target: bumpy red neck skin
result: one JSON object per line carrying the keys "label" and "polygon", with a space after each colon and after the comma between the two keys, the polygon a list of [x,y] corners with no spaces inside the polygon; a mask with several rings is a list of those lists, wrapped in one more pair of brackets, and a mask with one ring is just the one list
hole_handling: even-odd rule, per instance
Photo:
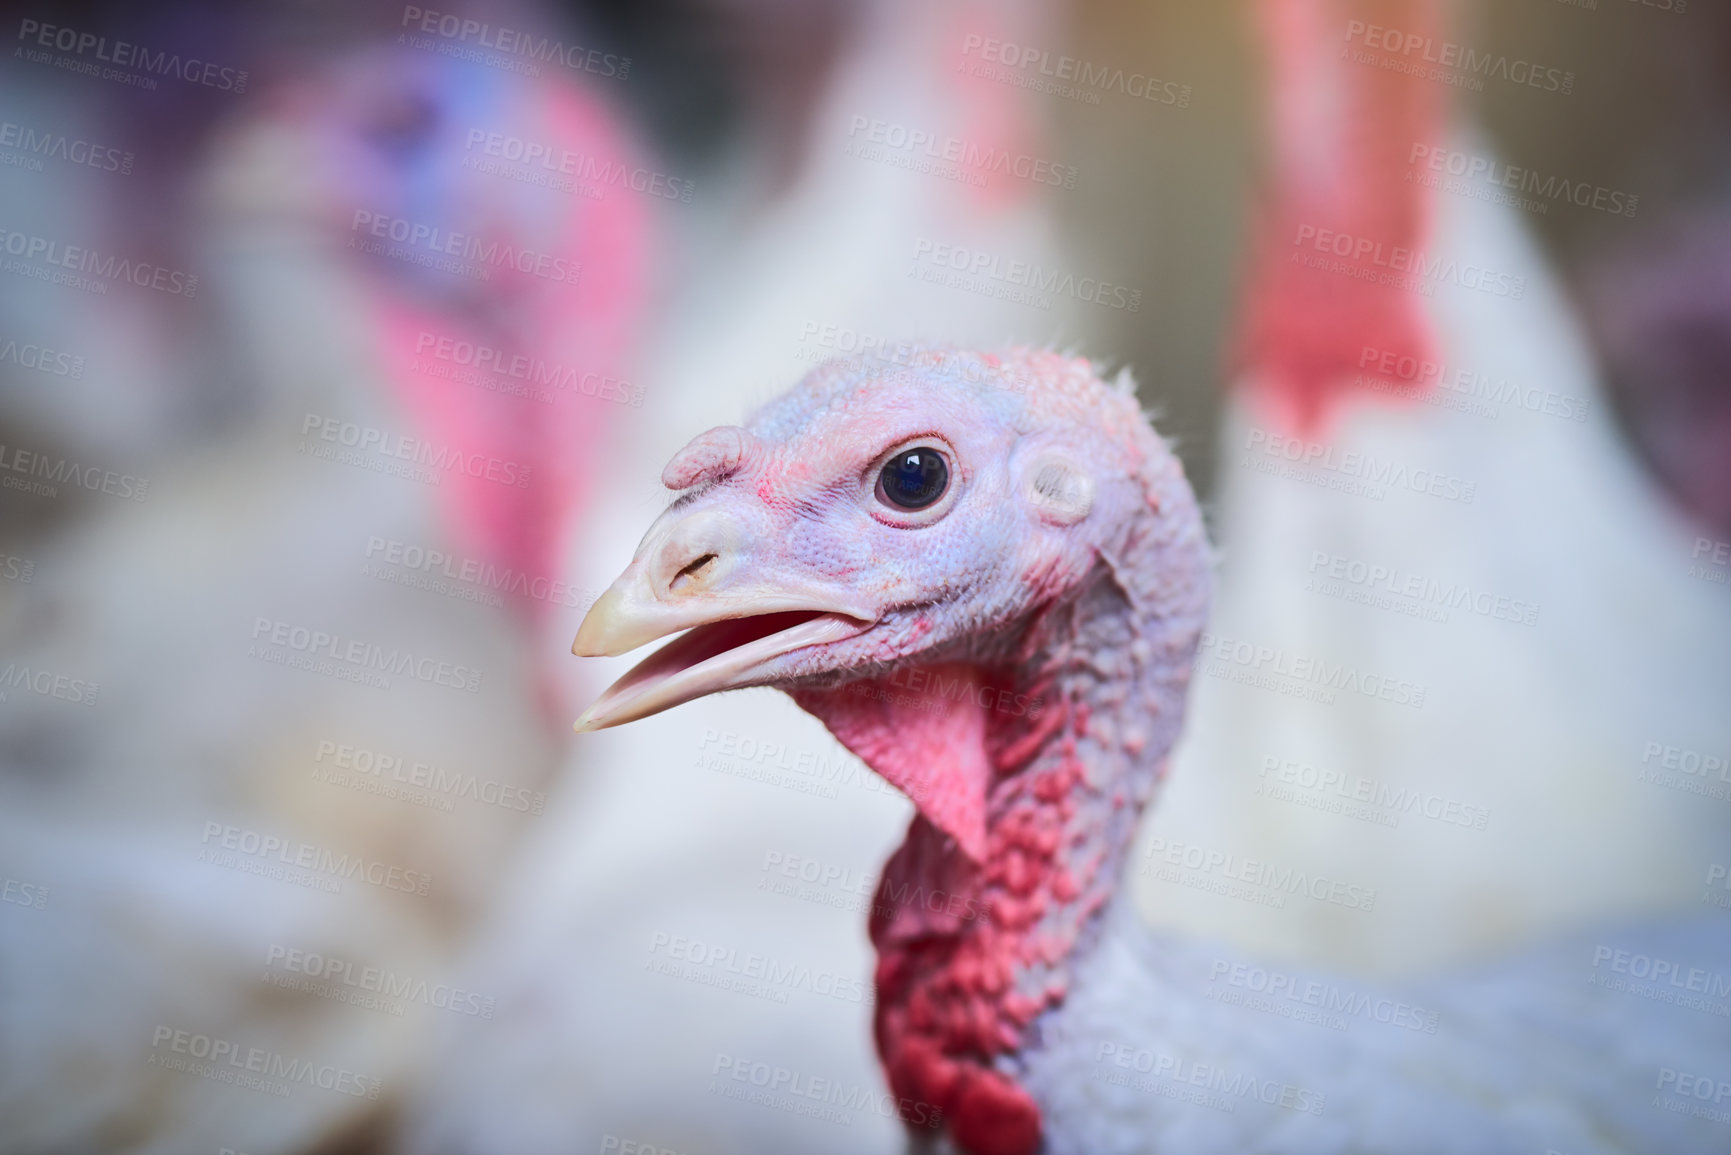
{"label": "bumpy red neck skin", "polygon": [[[905,1120],[940,1119],[956,1144],[973,1155],[1034,1155],[1041,1145],[1041,1112],[1017,1079],[1022,1048],[1039,1043],[1040,1016],[1065,999],[1075,967],[1091,948],[1135,830],[1177,729],[1205,593],[1205,579],[1126,591],[1104,563],[1080,589],[1021,624],[1019,638],[982,646],[973,659],[899,670],[870,682],[795,691],[794,697],[880,773],[908,791],[922,811],[882,875],[869,926],[878,954],[875,1035],[891,1089],[908,1104]],[[941,756],[960,771],[949,785],[959,791],[976,773],[984,778],[984,848],[967,835],[966,807],[906,759],[934,755],[934,734],[951,745]],[[972,669],[972,679],[942,675]]]}

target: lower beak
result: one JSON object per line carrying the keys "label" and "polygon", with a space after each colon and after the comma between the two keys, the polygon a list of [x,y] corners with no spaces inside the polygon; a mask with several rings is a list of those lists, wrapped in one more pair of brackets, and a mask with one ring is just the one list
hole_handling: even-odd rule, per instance
{"label": "lower beak", "polygon": [[[580,732],[597,730],[640,719],[714,692],[761,683],[763,668],[771,659],[808,647],[834,643],[863,633],[872,623],[845,611],[824,609],[788,609],[772,600],[758,613],[732,600],[711,621],[693,621],[690,614],[681,614],[681,625],[691,626],[683,635],[654,653],[610,686],[578,719],[574,728]],[[670,631],[643,637],[647,625],[635,620],[628,601],[604,597],[591,608],[579,631],[580,647],[586,653],[618,652]]]}

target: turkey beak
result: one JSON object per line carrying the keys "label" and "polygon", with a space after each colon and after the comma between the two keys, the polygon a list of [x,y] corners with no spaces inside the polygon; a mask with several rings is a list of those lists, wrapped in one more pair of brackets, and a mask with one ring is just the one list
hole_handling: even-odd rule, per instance
{"label": "turkey beak", "polygon": [[754,683],[767,661],[798,649],[844,640],[868,629],[878,616],[838,591],[795,579],[765,580],[779,566],[759,559],[736,524],[715,509],[677,516],[651,528],[632,563],[588,611],[576,635],[571,652],[584,657],[615,656],[682,630],[687,632],[643,661],[607,689],[576,722],[578,732],[596,730],[643,718],[710,693]]}

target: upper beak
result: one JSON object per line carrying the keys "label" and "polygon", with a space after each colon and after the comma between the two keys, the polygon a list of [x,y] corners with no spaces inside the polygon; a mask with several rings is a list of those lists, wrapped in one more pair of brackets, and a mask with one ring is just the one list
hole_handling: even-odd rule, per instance
{"label": "upper beak", "polygon": [[739,532],[718,514],[712,511],[686,515],[650,531],[633,562],[587,612],[571,648],[577,656],[615,656],[684,629],[688,633],[648,657],[608,688],[576,721],[578,732],[596,730],[639,719],[720,690],[750,684],[766,661],[801,648],[843,640],[869,628],[877,616],[834,590],[791,579],[778,582],[755,572]]}

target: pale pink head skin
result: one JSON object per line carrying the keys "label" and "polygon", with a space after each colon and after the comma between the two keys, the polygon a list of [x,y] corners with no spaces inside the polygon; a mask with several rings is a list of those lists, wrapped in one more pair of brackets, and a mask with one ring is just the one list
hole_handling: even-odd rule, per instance
{"label": "pale pink head skin", "polygon": [[[1041,1145],[1040,1109],[1018,1082],[1019,1051],[1037,1040],[1041,1015],[1064,1001],[1077,959],[1090,948],[1142,809],[1160,776],[1177,729],[1209,592],[1209,559],[1201,518],[1179,463],[1147,425],[1128,386],[1107,386],[1086,360],[1018,349],[999,355],[933,349],[904,368],[838,361],[819,368],[747,424],[705,432],[670,462],[663,479],[682,494],[650,529],[631,565],[585,619],[573,652],[611,655],[690,627],[608,690],[577,724],[580,730],[619,724],[717,690],[762,684],[782,688],[919,808],[905,843],[886,866],[870,920],[877,964],[876,1040],[892,1090],[948,1129],[952,1141],[976,1155],[1031,1155]],[[897,511],[877,490],[883,462],[914,445],[943,453],[951,479],[943,496],[921,512]]]}

